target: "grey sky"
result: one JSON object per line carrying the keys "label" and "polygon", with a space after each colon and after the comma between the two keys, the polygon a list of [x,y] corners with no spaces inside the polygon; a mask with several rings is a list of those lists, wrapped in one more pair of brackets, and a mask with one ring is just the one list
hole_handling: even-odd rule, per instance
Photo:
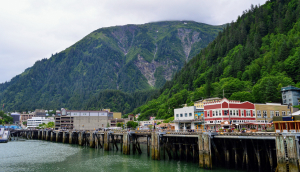
{"label": "grey sky", "polygon": [[257,5],[264,4],[267,0],[87,0],[85,1],[79,0],[7,0],[1,0],[0,11],[0,83],[8,81],[13,77],[23,72],[26,68],[30,67],[38,60],[50,57],[52,53],[60,52],[73,44],[91,32],[99,28],[119,25],[132,24],[141,24],[155,21],[170,20],[192,20],[213,25],[219,25],[230,22],[237,19],[238,15],[241,15],[244,10],[249,9],[251,4]]}

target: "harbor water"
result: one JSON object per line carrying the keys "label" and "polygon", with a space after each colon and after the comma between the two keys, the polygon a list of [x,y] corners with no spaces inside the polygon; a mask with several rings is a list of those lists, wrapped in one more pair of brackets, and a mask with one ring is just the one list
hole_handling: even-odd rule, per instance
{"label": "harbor water", "polygon": [[[46,172],[61,171],[68,172],[83,171],[90,172],[94,171],[101,172],[195,172],[206,172],[212,170],[208,170],[199,168],[198,163],[186,162],[187,161],[164,160],[156,161],[147,156],[146,145],[141,145],[143,153],[142,154],[128,155],[123,155],[120,151],[103,151],[103,149],[95,149],[83,146],[36,140],[27,140],[25,141],[12,141],[0,144],[0,171],[6,172],[17,171],[37,171]],[[232,170],[217,168],[215,168],[211,171],[216,172],[225,171],[229,172],[237,170]]]}

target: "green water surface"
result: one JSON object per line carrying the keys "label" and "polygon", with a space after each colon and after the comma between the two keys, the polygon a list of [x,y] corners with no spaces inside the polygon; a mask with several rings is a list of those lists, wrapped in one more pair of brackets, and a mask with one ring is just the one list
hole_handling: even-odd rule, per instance
{"label": "green water surface", "polygon": [[[206,172],[211,170],[200,169],[197,163],[183,161],[165,160],[156,161],[147,156],[146,145],[141,145],[143,153],[134,155],[124,155],[119,151],[103,151],[103,149],[95,149],[82,146],[45,141],[37,140],[27,140],[25,141],[13,141],[6,143],[0,143],[0,171],[8,172],[13,171],[30,171],[51,172],[55,171],[74,172],[80,171],[87,172],[91,172],[95,171],[100,172],[197,172]],[[213,172],[227,171],[231,172],[234,170],[220,169],[214,169]]]}

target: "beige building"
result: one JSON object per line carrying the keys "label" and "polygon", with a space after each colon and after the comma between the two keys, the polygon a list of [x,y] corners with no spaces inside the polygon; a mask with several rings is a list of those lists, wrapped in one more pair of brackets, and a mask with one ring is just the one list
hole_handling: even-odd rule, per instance
{"label": "beige building", "polygon": [[196,109],[203,109],[204,107],[204,103],[209,103],[216,102],[222,100],[221,98],[215,97],[216,98],[211,98],[200,100],[194,102],[194,107],[195,105]]}
{"label": "beige building", "polygon": [[122,118],[122,113],[120,112],[113,112],[113,118],[120,119]]}
{"label": "beige building", "polygon": [[28,119],[33,119],[31,118],[35,117],[35,113],[32,113],[28,114],[21,114],[20,117],[20,123],[22,126],[24,121],[25,122],[26,120],[26,123]]}
{"label": "beige building", "polygon": [[57,115],[56,117],[55,115],[55,129],[65,129],[86,130],[92,130],[100,128],[105,128],[110,125],[110,119],[113,119],[113,114],[112,112],[104,111],[82,111],[70,110],[62,109],[61,112],[61,116]]}
{"label": "beige building", "polygon": [[257,122],[268,122],[272,121],[274,116],[285,116],[290,115],[290,110],[292,114],[293,112],[293,108],[289,109],[287,105],[282,105],[279,103],[272,103],[260,104],[256,103],[255,105],[256,119]]}

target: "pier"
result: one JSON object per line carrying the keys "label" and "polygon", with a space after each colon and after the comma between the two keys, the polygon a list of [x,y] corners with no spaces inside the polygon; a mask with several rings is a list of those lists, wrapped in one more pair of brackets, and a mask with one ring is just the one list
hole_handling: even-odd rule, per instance
{"label": "pier", "polygon": [[[69,144],[77,144],[81,146],[85,146],[97,149],[103,149],[106,151],[120,151],[125,155],[145,153],[154,160],[166,160],[171,159],[198,163],[200,168],[212,169],[214,166],[227,167],[225,168],[259,171],[299,172],[299,162],[300,158],[299,147],[299,141],[300,133],[288,133],[290,134],[268,132],[254,133],[240,133],[200,132],[188,132],[162,131],[128,131],[124,130],[116,131],[78,131],[68,130],[64,131],[54,130],[17,130],[11,132],[11,138],[25,137],[27,139],[36,139]],[[140,139],[147,147],[147,152],[142,152]]]}

